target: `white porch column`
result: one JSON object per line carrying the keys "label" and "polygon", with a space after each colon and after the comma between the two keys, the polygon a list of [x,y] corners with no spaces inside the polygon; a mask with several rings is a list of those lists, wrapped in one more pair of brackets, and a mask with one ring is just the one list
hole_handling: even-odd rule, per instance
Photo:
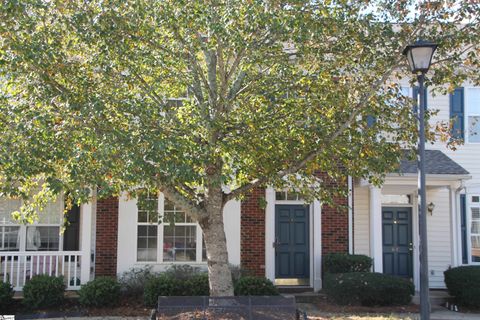
{"label": "white porch column", "polygon": [[275,241],[275,192],[274,188],[268,187],[265,192],[265,198],[267,203],[265,211],[265,277],[274,282],[275,280],[275,251],[273,245]]}
{"label": "white porch column", "polygon": [[381,195],[381,189],[370,185],[370,255],[373,259],[373,272],[383,273],[383,264],[382,241],[382,218]]}
{"label": "white porch column", "polygon": [[81,238],[81,265],[81,272],[80,276],[81,284],[87,283],[90,279],[91,259],[90,254],[92,239],[92,222],[96,207],[95,202],[95,196],[92,201],[86,204],[81,205],[80,216],[81,224],[80,228]]}
{"label": "white porch column", "polygon": [[322,287],[322,236],[321,213],[321,204],[319,200],[314,200],[313,205],[313,260],[314,258],[313,285],[314,291],[319,291]]}
{"label": "white porch column", "polygon": [[451,262],[453,267],[460,265],[462,260],[461,254],[459,258],[459,253],[461,253],[461,249],[458,249],[459,237],[460,226],[459,222],[460,216],[460,211],[457,211],[457,198],[456,189],[454,185],[449,185],[450,207],[450,216],[451,220],[450,224],[451,234],[451,256],[452,260]]}

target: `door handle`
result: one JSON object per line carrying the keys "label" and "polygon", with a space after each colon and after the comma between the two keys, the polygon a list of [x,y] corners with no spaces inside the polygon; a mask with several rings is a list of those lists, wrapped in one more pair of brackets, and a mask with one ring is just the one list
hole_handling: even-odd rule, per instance
{"label": "door handle", "polygon": [[276,248],[280,245],[280,243],[279,241],[277,237],[274,242],[272,244],[273,248],[277,249]]}

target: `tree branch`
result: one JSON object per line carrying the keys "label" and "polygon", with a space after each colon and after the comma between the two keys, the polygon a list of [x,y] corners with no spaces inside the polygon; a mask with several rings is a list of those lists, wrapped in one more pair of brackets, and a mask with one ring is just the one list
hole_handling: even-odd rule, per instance
{"label": "tree branch", "polygon": [[[328,141],[332,141],[339,137],[352,123],[359,114],[362,109],[362,106],[365,105],[372,96],[391,75],[401,62],[402,57],[396,60],[383,76],[372,85],[370,90],[363,95],[359,101],[353,108],[348,118],[336,131],[331,134],[332,135],[324,140]],[[311,161],[315,159],[321,152],[321,149],[315,149],[304,156],[303,159],[291,165],[287,168],[278,172],[275,176],[278,178],[282,178],[287,175],[294,173],[303,168]],[[259,186],[268,182],[269,178],[259,178],[245,185],[241,186],[229,193],[224,195],[224,203],[239,196]]]}

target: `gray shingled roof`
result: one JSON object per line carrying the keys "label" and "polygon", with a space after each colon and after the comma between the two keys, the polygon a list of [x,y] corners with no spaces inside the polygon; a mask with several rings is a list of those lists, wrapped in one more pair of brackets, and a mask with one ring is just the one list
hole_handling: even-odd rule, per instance
{"label": "gray shingled roof", "polygon": [[[426,170],[426,174],[443,174],[462,175],[466,175],[470,173],[446,155],[439,150],[426,150],[426,165],[425,163]],[[417,161],[413,161],[409,160],[405,158],[406,159],[401,160],[399,171],[401,174],[417,173]]]}

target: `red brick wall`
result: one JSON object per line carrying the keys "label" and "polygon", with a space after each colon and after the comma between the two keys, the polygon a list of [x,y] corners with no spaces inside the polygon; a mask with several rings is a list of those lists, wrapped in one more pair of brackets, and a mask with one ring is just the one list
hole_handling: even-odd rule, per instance
{"label": "red brick wall", "polygon": [[117,249],[118,227],[118,198],[114,197],[103,199],[97,201],[96,220],[96,228],[95,271],[95,276],[116,276],[117,262]]}
{"label": "red brick wall", "polygon": [[265,210],[261,208],[259,204],[260,200],[265,197],[265,189],[261,188],[256,188],[242,201],[241,206],[241,265],[242,269],[248,270],[255,275],[260,276],[265,276]]}
{"label": "red brick wall", "polygon": [[[348,244],[349,240],[348,233],[348,197],[334,197],[334,203],[342,207],[322,205],[322,254],[324,255],[330,253],[348,253]],[[338,187],[340,183],[347,188],[347,176],[342,182],[335,182],[322,174],[318,174],[322,178],[327,187]]]}
{"label": "red brick wall", "polygon": [[[330,253],[348,253],[348,211],[345,209],[341,209],[336,207],[332,207],[324,205],[322,208],[322,254],[324,255]],[[346,205],[348,204],[346,196],[343,198],[335,198],[335,203]]]}

